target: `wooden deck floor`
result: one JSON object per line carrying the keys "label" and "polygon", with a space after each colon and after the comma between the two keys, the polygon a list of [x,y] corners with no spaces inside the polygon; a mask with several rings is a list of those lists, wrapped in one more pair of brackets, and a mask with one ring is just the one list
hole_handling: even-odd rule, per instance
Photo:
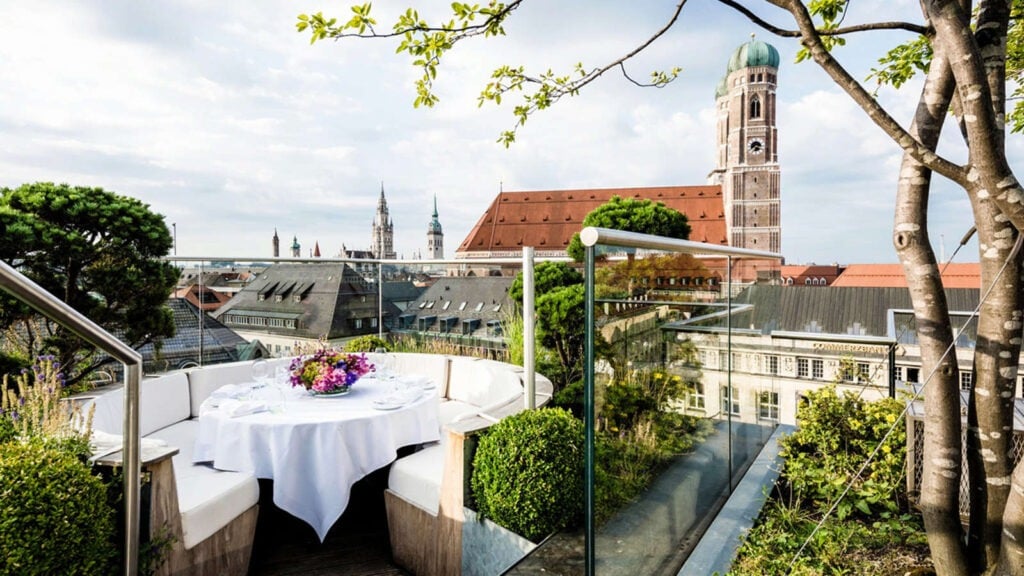
{"label": "wooden deck floor", "polygon": [[383,491],[387,473],[386,469],[374,473],[357,483],[352,492],[349,507],[332,529],[323,543],[319,542],[314,530],[304,522],[274,507],[270,497],[272,487],[270,483],[261,481],[260,513],[248,576],[320,576],[335,575],[358,576],[409,576],[394,564],[391,557],[383,498]]}

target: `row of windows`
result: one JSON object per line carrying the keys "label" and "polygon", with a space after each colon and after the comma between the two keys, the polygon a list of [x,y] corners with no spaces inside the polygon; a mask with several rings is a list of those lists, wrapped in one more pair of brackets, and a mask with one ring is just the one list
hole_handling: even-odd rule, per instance
{"label": "row of windows", "polygon": [[762,73],[753,73],[749,75],[749,83],[760,82],[764,82],[766,77],[768,82],[776,82],[776,75],[769,73],[766,74]]}
{"label": "row of windows", "polygon": [[[896,379],[904,382],[913,383],[920,383],[920,369],[916,367],[904,366],[896,366]],[[966,370],[959,370],[960,390],[970,390],[973,384],[973,372]]]}
{"label": "row of windows", "polygon": [[[364,325],[364,320],[361,318],[357,318],[353,320],[353,325],[356,330],[362,329]],[[373,317],[369,319],[369,327],[376,328],[378,324],[377,317]]]}
{"label": "row of windows", "polygon": [[[822,277],[817,278],[804,278],[804,285],[813,286],[827,286],[827,280]],[[784,278],[784,283],[787,285],[793,285],[795,280],[791,277]]]}
{"label": "row of windows", "polygon": [[[433,309],[435,305],[435,301],[422,301],[417,308],[421,309]],[[452,303],[452,300],[446,300],[440,308],[445,311],[449,309]],[[479,302],[473,310],[477,312],[481,312],[485,304],[484,302]],[[501,302],[493,305],[492,312],[499,312],[501,308]],[[464,311],[467,305],[467,302],[461,302],[457,309],[460,311]]]}
{"label": "row of windows", "polygon": [[226,314],[224,318],[226,323],[231,325],[261,327],[293,329],[297,329],[297,323],[296,319],[291,319],[271,318],[230,314]]}
{"label": "row of windows", "polygon": [[[676,285],[685,286],[692,284],[697,286],[704,285],[713,286],[720,283],[719,279],[712,277],[707,278],[699,277],[692,278],[688,277],[670,277],[666,278],[660,276],[655,278],[655,282],[657,286],[667,285],[672,286]],[[642,285],[647,285],[647,278],[642,278]]]}
{"label": "row of windows", "polygon": [[[779,393],[775,391],[759,391],[756,396],[756,402],[758,418],[778,420],[779,416]],[[739,395],[734,388],[722,386],[720,390],[720,409],[722,414],[729,414],[735,416],[741,416],[741,405],[739,399]],[[695,383],[694,388],[687,394],[686,401],[688,409],[703,410],[707,407],[703,383]]]}

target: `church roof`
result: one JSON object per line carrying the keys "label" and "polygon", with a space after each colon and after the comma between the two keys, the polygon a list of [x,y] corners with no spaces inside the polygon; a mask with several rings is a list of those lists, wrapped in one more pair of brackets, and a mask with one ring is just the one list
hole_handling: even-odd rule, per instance
{"label": "church roof", "polygon": [[499,193],[458,248],[458,254],[511,252],[521,250],[523,246],[531,246],[542,252],[555,251],[564,253],[573,235],[582,229],[582,223],[586,215],[615,196],[625,198],[648,199],[659,202],[686,215],[691,227],[690,240],[715,244],[727,245],[726,228],[720,185],[707,186],[681,186],[504,192]]}
{"label": "church roof", "polygon": [[738,47],[733,53],[729,61],[727,71],[727,75],[746,67],[765,66],[778,68],[780,62],[780,58],[777,49],[765,42],[752,38],[750,41]]}

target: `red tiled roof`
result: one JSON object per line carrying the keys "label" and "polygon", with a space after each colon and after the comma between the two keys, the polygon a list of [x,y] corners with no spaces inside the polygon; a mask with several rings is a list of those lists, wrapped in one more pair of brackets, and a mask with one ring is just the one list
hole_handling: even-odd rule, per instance
{"label": "red tiled roof", "polygon": [[805,279],[812,279],[817,286],[817,280],[824,279],[825,281],[824,285],[831,285],[842,272],[845,267],[838,264],[828,265],[815,265],[785,265],[781,266],[780,273],[781,277],[786,284],[797,285],[806,285]]}
{"label": "red tiled roof", "polygon": [[490,253],[520,250],[524,246],[533,246],[539,251],[565,251],[573,235],[581,230],[583,220],[587,214],[613,197],[648,199],[659,202],[686,215],[691,227],[690,240],[723,245],[727,243],[721,188],[716,186],[679,186],[510,192],[500,192],[458,248],[456,252],[463,255],[481,252]]}
{"label": "red tiled roof", "polygon": [[[902,264],[852,264],[847,266],[845,271],[831,285],[835,287],[890,287],[905,288],[907,285]],[[942,277],[945,288],[980,288],[980,265],[976,263],[952,263],[944,267],[940,265],[940,270],[944,269]]]}

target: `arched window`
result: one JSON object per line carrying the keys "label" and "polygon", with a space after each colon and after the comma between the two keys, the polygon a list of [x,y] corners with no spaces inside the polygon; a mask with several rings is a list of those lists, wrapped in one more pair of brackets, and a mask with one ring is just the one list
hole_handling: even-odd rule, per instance
{"label": "arched window", "polygon": [[751,97],[749,107],[750,111],[749,118],[761,118],[761,103],[759,97],[755,95]]}
{"label": "arched window", "polygon": [[810,286],[812,283],[812,279],[810,278],[805,278],[805,285],[806,285]]}

